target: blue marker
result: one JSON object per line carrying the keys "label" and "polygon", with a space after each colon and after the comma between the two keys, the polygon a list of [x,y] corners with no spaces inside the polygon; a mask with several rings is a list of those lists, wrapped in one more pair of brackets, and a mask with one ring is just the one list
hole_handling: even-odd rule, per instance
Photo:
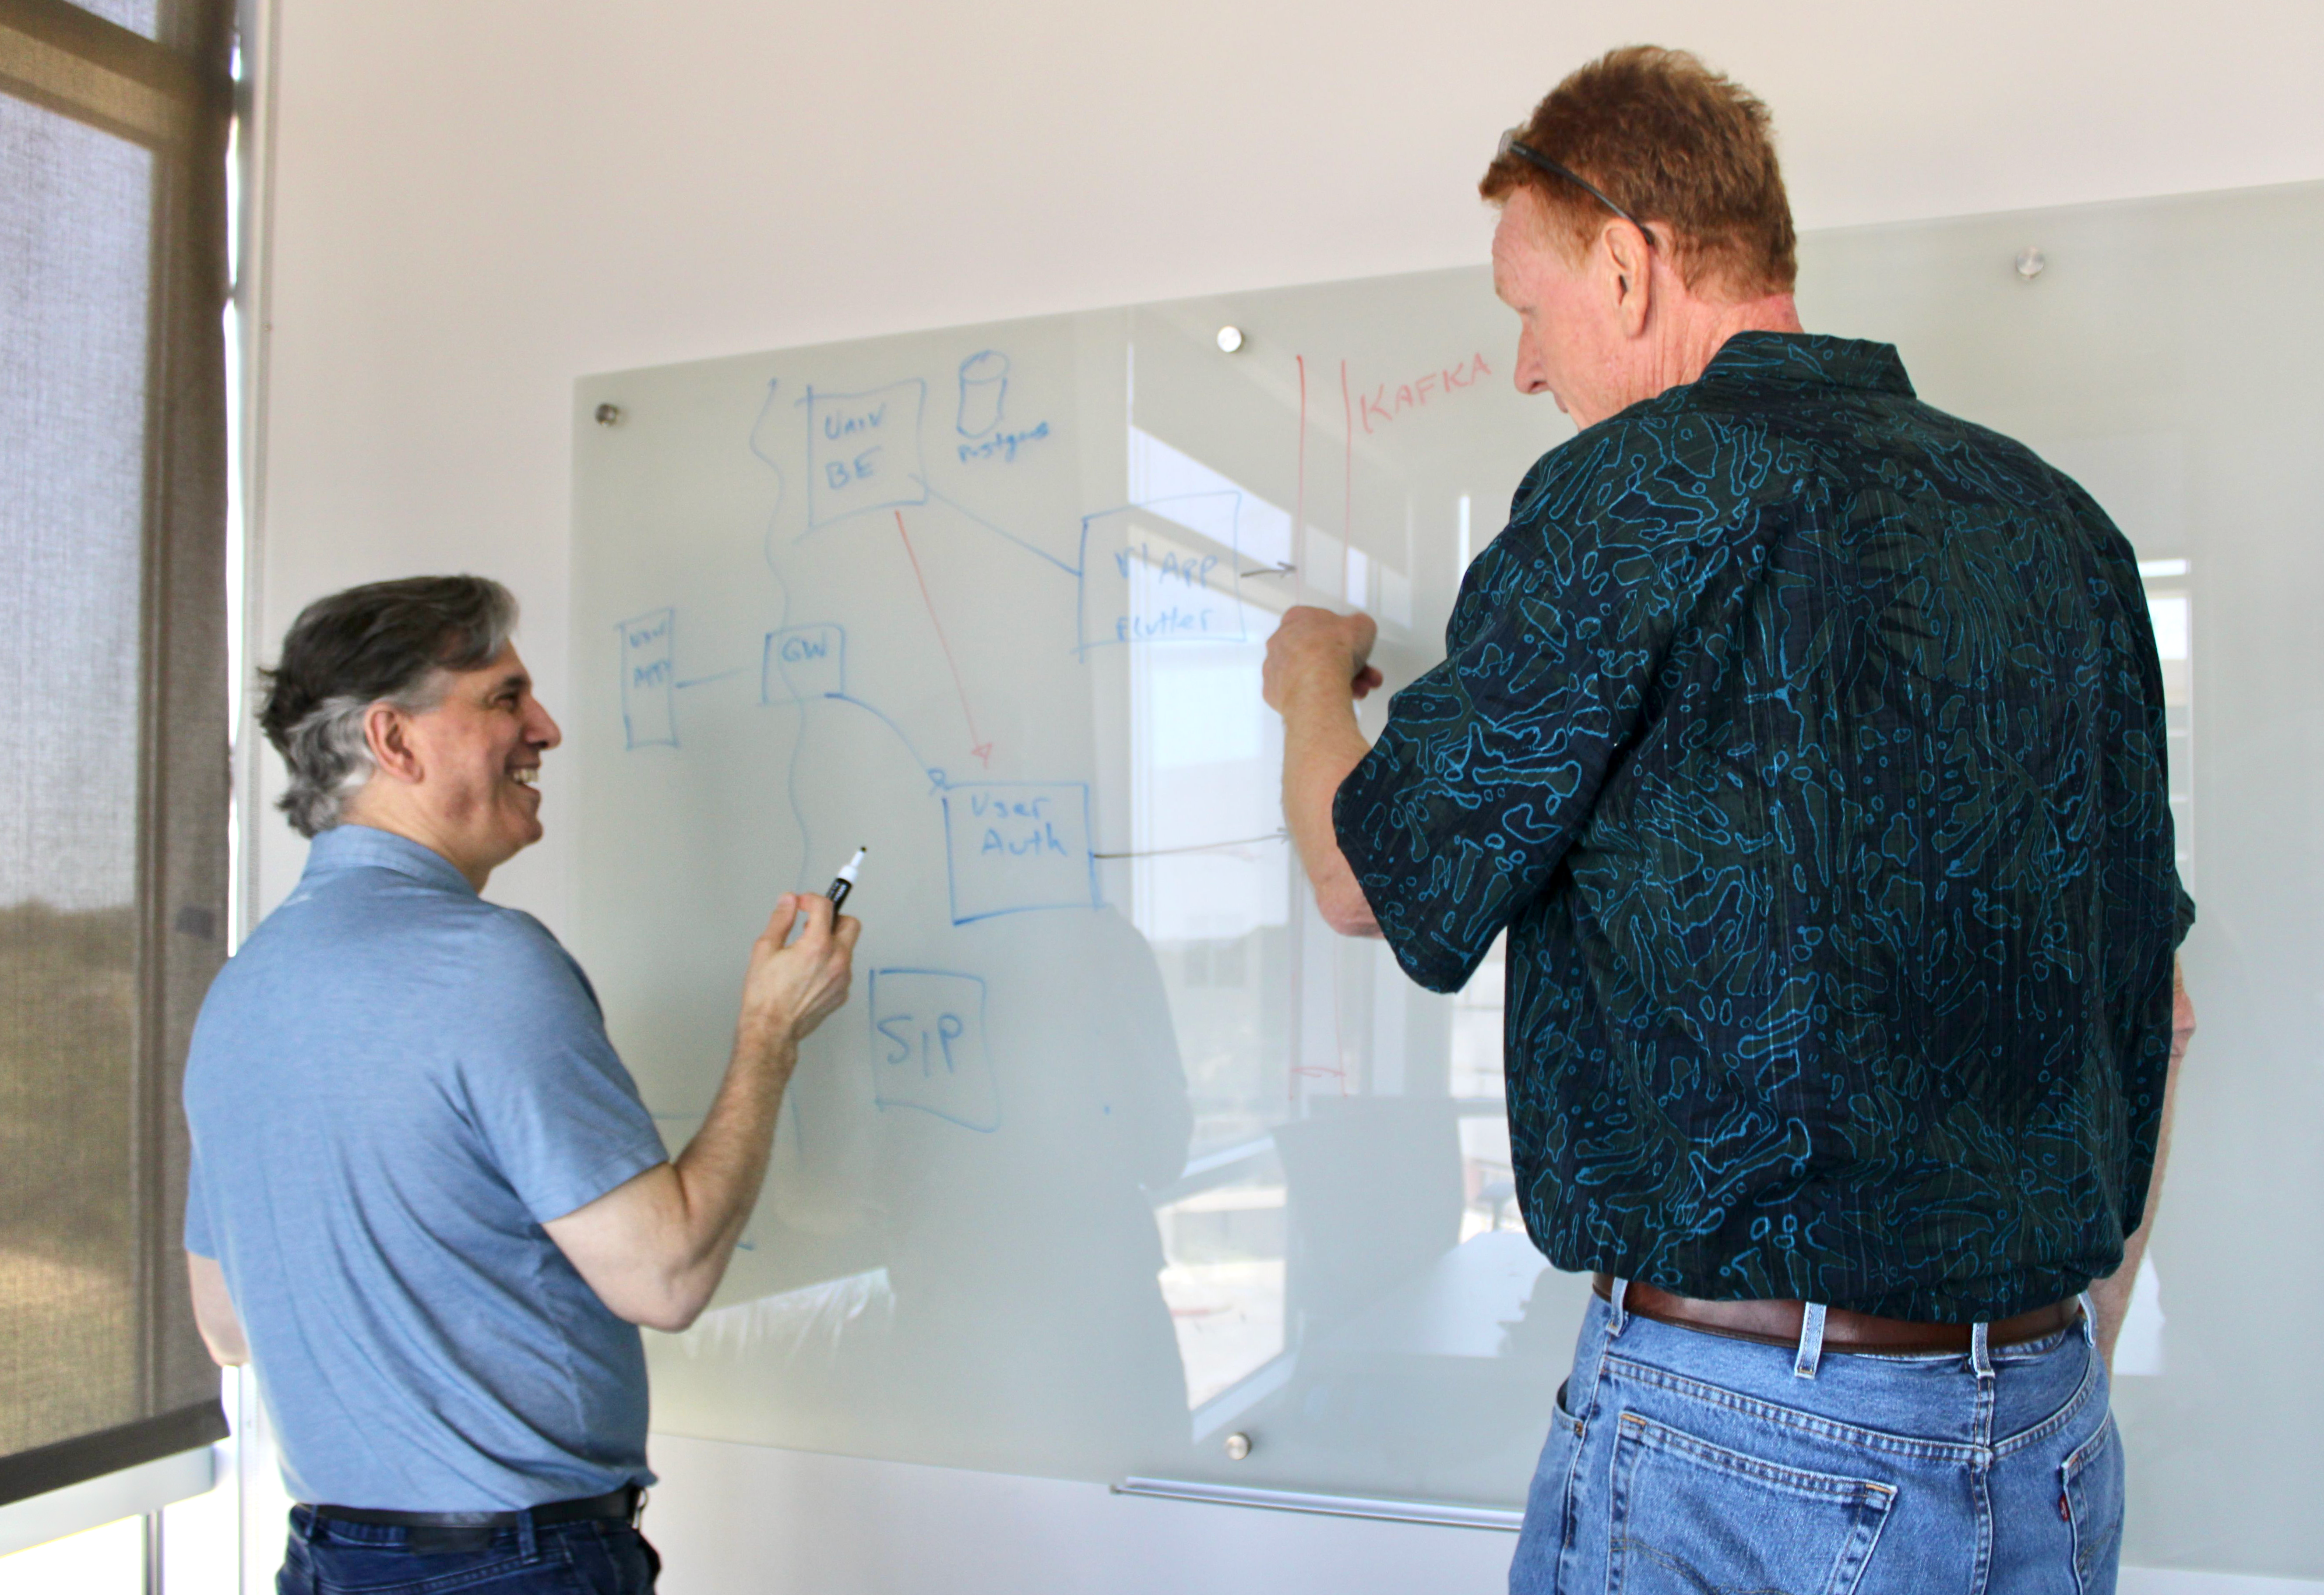
{"label": "blue marker", "polygon": [[838,873],[826,893],[833,905],[835,915],[843,907],[858,877],[859,870],[869,849],[860,847],[854,856]]}

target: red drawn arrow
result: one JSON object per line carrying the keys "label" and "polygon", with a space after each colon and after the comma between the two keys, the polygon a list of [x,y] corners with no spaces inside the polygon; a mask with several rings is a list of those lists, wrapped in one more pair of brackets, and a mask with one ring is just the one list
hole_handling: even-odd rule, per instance
{"label": "red drawn arrow", "polygon": [[981,741],[960,671],[945,635],[919,562],[899,510],[894,512],[899,533],[918,581],[935,631],[954,678],[972,740],[971,753],[989,770],[992,743]]}

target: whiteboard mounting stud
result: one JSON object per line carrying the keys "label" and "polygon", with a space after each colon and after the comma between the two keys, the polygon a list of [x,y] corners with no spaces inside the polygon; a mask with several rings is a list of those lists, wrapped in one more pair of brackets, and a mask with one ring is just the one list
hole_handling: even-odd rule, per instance
{"label": "whiteboard mounting stud", "polygon": [[2015,268],[2020,277],[2029,282],[2040,276],[2046,268],[2046,258],[2042,249],[2029,245],[2019,251],[2015,258]]}
{"label": "whiteboard mounting stud", "polygon": [[609,402],[598,403],[594,413],[594,418],[600,426],[612,427],[619,424],[622,418],[622,412],[617,404]]}
{"label": "whiteboard mounting stud", "polygon": [[1228,1435],[1224,1442],[1224,1451],[1230,1460],[1239,1461],[1245,1460],[1250,1456],[1253,1448],[1250,1436],[1245,1432],[1236,1432]]}
{"label": "whiteboard mounting stud", "polygon": [[1223,352],[1231,354],[1240,350],[1244,342],[1244,335],[1240,329],[1232,325],[1221,327],[1216,336],[1217,346]]}

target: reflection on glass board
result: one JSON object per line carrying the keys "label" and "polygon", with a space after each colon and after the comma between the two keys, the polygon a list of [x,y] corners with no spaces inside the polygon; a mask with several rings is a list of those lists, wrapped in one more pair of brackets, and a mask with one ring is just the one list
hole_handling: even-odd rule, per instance
{"label": "reflection on glass board", "polygon": [[[2174,829],[2176,864],[2183,884],[2190,893],[2200,888],[2195,870],[2193,634],[2190,561],[2184,558],[2142,560],[2138,567],[2145,586],[2164,693],[2170,802]],[[2165,1316],[2162,1303],[2162,1282],[2153,1250],[2142,1258],[2117,1343],[2111,1372],[2117,1377],[2156,1377],[2165,1373]]]}
{"label": "reflection on glass board", "polygon": [[1165,969],[1194,1105],[1196,1156],[1260,1136],[1283,1112],[1282,1038],[1288,1021],[1285,981],[1291,881],[1279,803],[1280,723],[1259,696],[1259,666],[1275,616],[1246,605],[1240,624],[1247,639],[1215,647],[1141,650],[1131,658],[1131,885],[1134,923],[1154,946]]}
{"label": "reflection on glass board", "polygon": [[2194,775],[2193,601],[2188,560],[2141,561],[2164,691],[2171,806],[2175,831],[2178,869],[2190,892],[2197,889],[2194,870]]}
{"label": "reflection on glass board", "polygon": [[[817,889],[867,841],[856,1003],[809,1040],[786,1105],[770,1186],[715,1311],[683,1341],[653,1339],[657,1425],[729,1440],[1106,1481],[1127,1474],[1514,1507],[1522,1498],[1588,1287],[1546,1269],[1519,1227],[1503,1121],[1499,955],[1454,998],[1413,988],[1378,946],[1332,937],[1297,883],[1277,798],[1279,724],[1258,699],[1258,663],[1277,614],[1296,601],[1368,606],[1391,691],[1435,663],[1456,587],[1528,466],[1569,429],[1507,383],[1508,320],[1480,268],[904,337],[588,379],[576,394],[575,796],[582,831],[569,933],[650,1103],[677,1135],[702,1113],[731,1040],[732,957],[782,889]],[[2312,489],[2314,311],[2290,338],[2152,316],[2152,304],[2209,302],[2249,242],[2324,250],[2324,195],[2307,190],[2053,215],[2038,230],[2057,268],[2030,286],[2009,270],[2025,218],[1803,238],[1802,309],[1819,330],[1895,340],[1930,402],[2021,437],[2086,485],[2139,549],[2164,684],[2181,871],[2201,861],[2204,917],[2187,950],[2190,980],[2234,993],[2203,1012],[2155,1249],[2118,1365],[2135,1560],[2282,1571],[2324,1563],[2324,1541],[2286,1495],[2324,1418],[2324,1386],[2280,1355],[2280,1317],[2250,1312],[2241,1281],[2314,1294],[2297,1269],[2324,1198],[2315,1037],[2318,716],[2301,661],[2324,570]],[[1232,357],[1214,342],[1222,323],[1251,332]],[[598,402],[622,404],[620,429],[585,422]]]}
{"label": "reflection on glass board", "polygon": [[1506,975],[1505,955],[1506,937],[1497,937],[1467,986],[1452,998],[1451,1094],[1457,1098],[1502,1099],[1507,1096],[1502,1048]]}
{"label": "reflection on glass board", "polygon": [[[1563,423],[1490,376],[1501,314],[1478,273],[1250,300],[1271,344],[1222,364],[1211,311],[1164,310],[995,327],[598,379],[627,420],[585,436],[576,637],[598,667],[575,736],[586,773],[577,932],[619,1045],[673,1133],[701,1115],[723,1051],[706,1005],[725,978],[712,950],[780,889],[821,886],[840,851],[869,844],[855,1004],[809,1040],[787,1103],[770,1185],[717,1305],[687,1335],[655,1346],[657,1423],[687,1433],[1104,1479],[1134,1471],[1494,1500],[1522,1488],[1575,1291],[1545,1273],[1517,1226],[1499,1098],[1498,986],[1484,981],[1462,1008],[1411,987],[1383,947],[1332,938],[1298,881],[1280,811],[1281,724],[1259,695],[1264,647],[1284,607],[1320,599],[1370,608],[1393,687],[1431,663],[1460,572],[1449,558],[1464,500],[1504,495]],[[1396,313],[1416,291],[1462,307],[1452,326]],[[1218,1450],[1226,1425],[1261,1437],[1243,1464]],[[1410,1396],[1383,1408],[1382,1377]]]}
{"label": "reflection on glass board", "polygon": [[[2313,1578],[2324,1569],[2324,1525],[2313,1513],[2315,1436],[2324,1425],[2324,1377],[2279,1351],[2273,1317],[2236,1304],[2239,1280],[2285,1281],[2299,1312],[2319,1303],[2318,1272],[2308,1266],[2324,1200],[2324,1081],[2315,1045],[2324,974],[2314,904],[2324,898],[2324,855],[2314,843],[2324,727],[2310,668],[2324,557],[2316,509],[2317,357],[2324,348],[2324,306],[2273,292],[2287,265],[2324,250],[2324,190],[2314,184],[1802,237],[1801,311],[1820,330],[1895,340],[1926,400],[2021,439],[2080,481],[2130,539],[2143,570],[2164,681],[2171,787],[2181,868],[2200,893],[2203,917],[2180,953],[2201,1025],[2189,1053],[2157,1231],[2121,1343],[2114,1402],[2127,1462],[2125,1563]],[[2053,268],[2034,284],[2012,280],[2007,261],[2037,236]],[[2247,292],[2277,308],[2246,322],[2197,309]]]}
{"label": "reflection on glass board", "polygon": [[1274,1366],[1286,1349],[1285,1293],[1286,1191],[1279,1170],[1246,1174],[1165,1202],[1156,1208],[1167,1261],[1161,1276],[1183,1363],[1189,1406],[1198,1412]]}
{"label": "reflection on glass board", "polygon": [[2166,1372],[2164,1341],[2166,1317],[2163,1312],[2159,1272],[2151,1254],[2142,1258],[2116,1349],[2111,1372],[2116,1378],[2160,1377]]}

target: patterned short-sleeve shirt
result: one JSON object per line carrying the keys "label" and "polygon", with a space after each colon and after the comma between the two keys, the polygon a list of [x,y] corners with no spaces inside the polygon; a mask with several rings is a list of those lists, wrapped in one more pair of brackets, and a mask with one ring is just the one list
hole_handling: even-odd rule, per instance
{"label": "patterned short-sleeve shirt", "polygon": [[1534,1240],[1559,1267],[1606,1271],[1704,1298],[1794,1298],[1928,1321],[2000,1318],[2065,1297],[2115,1269],[2144,1204],[2168,1057],[2172,953],[2194,915],[2174,867],[2160,670],[2133,552],[2089,496],[2022,445],[1919,403],[1892,347],[1827,338],[1750,332],[1730,339],[1701,377],[1584,431],[1528,472],[1506,529],[1471,567],[1447,630],[1447,660],[1395,697],[1383,737],[1337,793],[1337,837],[1403,969],[1429,989],[1457,989],[1507,928],[1507,1103],[1518,1190]]}

